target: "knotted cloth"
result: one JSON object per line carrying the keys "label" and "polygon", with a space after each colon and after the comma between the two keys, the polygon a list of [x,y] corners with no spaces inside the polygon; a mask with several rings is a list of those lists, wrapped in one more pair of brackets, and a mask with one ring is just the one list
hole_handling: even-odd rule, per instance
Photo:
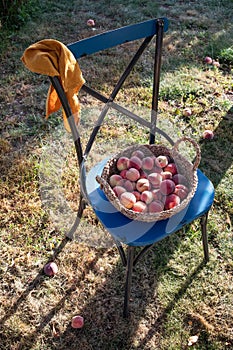
{"label": "knotted cloth", "polygon": [[[25,50],[21,60],[28,69],[33,72],[53,77],[58,76],[65,92],[76,124],[78,124],[79,120],[80,105],[77,94],[85,82],[78,63],[70,50],[62,43],[56,40],[50,39],[45,39],[31,45]],[[46,119],[50,114],[59,110],[62,105],[56,91],[52,85],[50,85],[46,102]],[[63,111],[63,118],[65,127],[69,132],[70,130],[69,124],[64,110]]]}

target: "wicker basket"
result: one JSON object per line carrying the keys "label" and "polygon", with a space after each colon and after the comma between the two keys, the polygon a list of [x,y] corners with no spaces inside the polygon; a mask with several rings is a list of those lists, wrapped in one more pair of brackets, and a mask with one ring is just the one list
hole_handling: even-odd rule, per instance
{"label": "wicker basket", "polygon": [[[185,208],[193,197],[197,187],[197,182],[198,182],[196,170],[200,162],[201,154],[198,144],[192,139],[187,137],[183,137],[175,142],[174,146],[170,149],[162,145],[134,145],[129,147],[117,154],[108,161],[102,172],[101,176],[97,176],[96,179],[106,196],[116,209],[129,218],[129,219],[147,222],[151,222],[166,219],[179,212]],[[177,167],[179,173],[185,176],[187,180],[187,185],[189,192],[186,198],[178,205],[171,209],[162,211],[158,213],[150,213],[136,212],[123,206],[115,194],[109,183],[110,176],[119,172],[116,167],[116,164],[119,157],[124,156],[130,156],[132,152],[139,149],[143,150],[145,156],[151,156],[152,154],[155,156],[164,155],[174,161]],[[188,142],[192,144],[196,152],[196,156],[193,164],[178,152],[178,147],[181,142]]]}

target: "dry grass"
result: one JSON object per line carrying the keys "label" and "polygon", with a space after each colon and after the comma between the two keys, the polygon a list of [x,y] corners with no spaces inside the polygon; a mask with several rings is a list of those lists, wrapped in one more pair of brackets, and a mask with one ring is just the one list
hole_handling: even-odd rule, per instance
{"label": "dry grass", "polygon": [[[173,1],[154,2],[149,0],[145,6],[141,1],[94,1],[48,2],[40,0],[38,4],[41,17],[11,35],[2,42],[0,101],[1,118],[0,123],[0,228],[1,232],[0,249],[0,290],[0,349],[5,350],[66,350],[79,349],[170,350],[187,349],[189,337],[197,334],[199,338],[193,348],[214,350],[231,349],[233,345],[233,303],[232,264],[233,238],[232,234],[233,204],[232,159],[233,155],[232,72],[230,64],[221,58],[221,48],[232,46],[232,1],[193,1],[191,10],[190,3]],[[216,197],[209,221],[210,263],[203,265],[199,223],[195,222],[184,230],[157,244],[136,268],[133,275],[130,319],[126,320],[122,318],[124,271],[110,237],[101,228],[91,210],[87,208],[75,241],[64,239],[64,232],[74,219],[79,189],[74,153],[69,136],[65,134],[59,114],[52,116],[47,122],[42,118],[48,82],[44,77],[34,75],[22,67],[20,57],[24,49],[33,42],[46,37],[52,37],[67,43],[94,34],[86,25],[86,20],[92,16],[97,22],[95,33],[158,15],[164,15],[171,19],[170,29],[165,38],[164,59],[162,78],[160,107],[161,115],[159,123],[175,136],[188,135],[200,142],[202,153],[201,167],[213,181],[216,189]],[[98,138],[99,143],[89,162],[97,161],[115,150],[115,141],[119,138],[117,146],[144,141],[143,130],[127,123],[113,114],[109,118],[109,125],[104,125]],[[150,65],[146,66],[143,61],[134,73],[135,85],[127,85],[126,101],[138,108],[148,108],[148,101],[151,91],[149,75]],[[93,58],[80,63],[87,79],[95,78],[95,85],[105,92],[109,90],[111,77],[119,74],[117,67],[106,69],[106,62],[110,65],[116,56],[108,54],[97,58],[97,64],[105,63],[103,69],[98,71]],[[81,94],[83,110],[81,128],[84,138],[84,144],[98,105]],[[49,279],[43,272],[43,265],[52,260],[57,263],[60,272],[54,277]],[[206,54],[223,60],[220,69],[203,65],[203,58]],[[77,314],[84,315],[85,325],[81,330],[71,329],[71,318]],[[202,140],[202,131],[208,127],[215,131],[215,139],[209,143]],[[194,114],[188,119],[183,117],[182,110],[189,106]],[[65,208],[69,214],[62,229],[59,225]],[[55,191],[55,201],[50,201],[42,193],[52,195]],[[133,47],[123,51],[126,59]],[[60,193],[65,207],[59,207]],[[137,86],[141,80],[143,85],[138,93]]]}

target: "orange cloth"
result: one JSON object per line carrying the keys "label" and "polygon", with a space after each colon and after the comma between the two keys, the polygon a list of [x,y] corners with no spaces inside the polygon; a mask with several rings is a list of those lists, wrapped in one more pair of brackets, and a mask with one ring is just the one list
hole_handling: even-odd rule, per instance
{"label": "orange cloth", "polygon": [[[72,53],[65,45],[58,41],[51,39],[45,39],[33,44],[26,49],[21,59],[27,68],[33,72],[50,76],[59,76],[62,85],[65,92],[73,115],[76,123],[76,125],[79,121],[80,104],[77,95],[85,81],[82,76],[82,73],[76,60]],[[52,113],[58,111],[62,106],[56,91],[51,84],[47,95],[46,108],[46,119]],[[70,129],[64,110],[63,111],[64,125],[69,132]]]}

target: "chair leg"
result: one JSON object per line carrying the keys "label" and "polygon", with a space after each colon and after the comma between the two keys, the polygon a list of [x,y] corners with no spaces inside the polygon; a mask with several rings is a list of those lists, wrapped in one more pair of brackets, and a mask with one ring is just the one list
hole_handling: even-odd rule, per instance
{"label": "chair leg", "polygon": [[208,212],[206,214],[201,217],[201,223],[202,239],[204,252],[205,262],[208,262],[209,260],[209,254],[208,243],[207,230]]}
{"label": "chair leg", "polygon": [[123,316],[125,318],[127,318],[129,314],[129,301],[131,289],[132,275],[133,266],[134,254],[134,249],[133,245],[128,247],[127,260],[126,272],[125,291],[124,301]]}
{"label": "chair leg", "polygon": [[127,265],[127,260],[125,252],[120,242],[116,240],[115,239],[115,243],[117,247],[122,263],[125,268]]}

